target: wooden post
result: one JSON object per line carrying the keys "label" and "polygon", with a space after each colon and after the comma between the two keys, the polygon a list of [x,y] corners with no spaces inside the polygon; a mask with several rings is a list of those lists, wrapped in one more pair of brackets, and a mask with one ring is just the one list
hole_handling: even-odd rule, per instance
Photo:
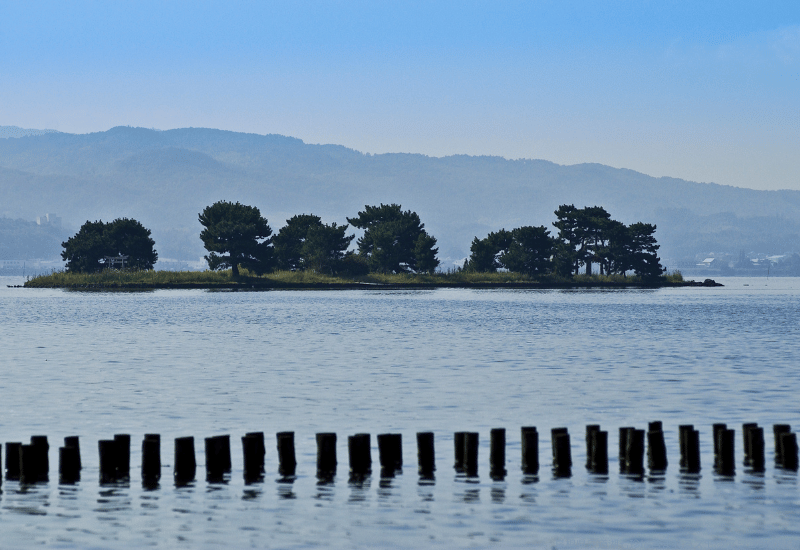
{"label": "wooden post", "polygon": [[751,446],[750,442],[751,438],[751,430],[758,427],[757,423],[743,423],[742,428],[743,452],[744,458],[743,462],[744,466],[749,466],[751,463],[751,458],[750,454]]}
{"label": "wooden post", "polygon": [[718,436],[717,443],[719,451],[717,466],[717,470],[720,475],[731,476],[735,474],[735,455],[734,451],[735,441],[735,430],[722,429],[718,431]]}
{"label": "wooden post", "polygon": [[116,457],[117,459],[117,477],[124,479],[130,477],[130,434],[114,434],[114,440],[117,445]]}
{"label": "wooden post", "polygon": [[379,459],[381,467],[381,476],[386,477],[393,477],[396,470],[401,469],[402,465],[402,438],[401,434],[394,434],[384,433],[377,436],[379,451]]}
{"label": "wooden post", "polygon": [[586,426],[585,438],[586,450],[586,469],[591,471],[591,460],[592,452],[591,448],[592,442],[592,434],[596,431],[600,431],[600,425],[593,424]]}
{"label": "wooden post", "polygon": [[80,452],[79,436],[66,436],[64,439],[64,447],[75,447],[77,454],[77,466],[78,470],[82,470],[82,465],[81,461]]}
{"label": "wooden post", "polygon": [[750,428],[749,441],[749,449],[748,453],[749,459],[749,465],[754,472],[763,472],[765,469],[765,449],[763,429],[760,427]]}
{"label": "wooden post", "polygon": [[627,473],[627,454],[628,442],[632,433],[636,429],[633,427],[621,427],[619,430],[619,457],[618,457],[620,469],[620,473]]}
{"label": "wooden post", "polygon": [[106,484],[115,482],[118,478],[117,466],[118,464],[118,443],[114,440],[98,440],[99,462],[100,484]]}
{"label": "wooden post", "polygon": [[142,456],[141,473],[144,486],[151,486],[157,484],[160,479],[161,475],[160,440],[160,434],[145,434],[142,443]]}
{"label": "wooden post", "polygon": [[791,429],[789,424],[774,424],[773,427],[774,440],[775,454],[775,463],[780,466],[783,462],[782,457],[781,434],[786,433],[790,433]]}
{"label": "wooden post", "polygon": [[17,442],[6,442],[6,449],[5,476],[7,480],[19,480],[20,476],[20,453],[19,449],[23,443]]}
{"label": "wooden post", "polygon": [[247,432],[244,436],[252,439],[254,447],[253,446],[253,451],[259,470],[259,475],[265,473],[265,456],[266,454],[265,437],[263,432]]}
{"label": "wooden post", "polygon": [[46,435],[36,435],[31,437],[31,446],[35,447],[34,460],[36,461],[38,473],[38,481],[48,481],[49,477],[49,444]]}
{"label": "wooden post", "polygon": [[420,477],[428,479],[433,478],[433,473],[435,470],[435,459],[434,436],[434,432],[417,432],[418,463],[418,472]]}
{"label": "wooden post", "polygon": [[687,473],[699,473],[701,469],[700,454],[700,446],[699,431],[692,429],[685,432],[685,438],[686,460],[684,468]]}
{"label": "wooden post", "polygon": [[196,474],[196,462],[194,440],[193,436],[175,438],[174,480],[176,485],[184,485],[194,481]]}
{"label": "wooden post", "polygon": [[591,451],[590,462],[590,471],[597,474],[608,474],[608,431],[594,430],[591,434],[591,438],[590,447]]}
{"label": "wooden post", "polygon": [[465,438],[467,432],[460,431],[462,432],[454,432],[454,469],[458,472],[462,472],[464,468],[464,460]]}
{"label": "wooden post", "polygon": [[39,457],[37,455],[38,449],[33,445],[20,444],[19,449],[19,459],[20,473],[19,478],[21,484],[29,484],[41,481],[41,474]]}
{"label": "wooden post", "polygon": [[639,476],[644,474],[644,441],[645,435],[644,430],[640,430],[634,429],[628,433],[626,453],[626,472],[630,474]]}
{"label": "wooden post", "polygon": [[371,471],[371,454],[370,450],[371,446],[370,438],[370,434],[366,433],[360,433],[352,436],[348,436],[348,444],[350,471],[351,476],[358,478],[359,477],[368,475]]}
{"label": "wooden post", "polygon": [[679,437],[680,459],[680,468],[685,468],[687,465],[687,439],[691,433],[694,429],[693,425],[689,424],[679,425]]}
{"label": "wooden post", "polygon": [[719,467],[720,457],[719,440],[719,434],[723,431],[727,429],[726,424],[722,423],[716,423],[712,425],[713,432],[714,450],[714,467],[717,468]]}
{"label": "wooden post", "polygon": [[294,432],[288,431],[284,432],[280,432],[276,434],[278,458],[279,458],[279,474],[284,477],[290,477],[295,475],[297,466],[294,443]]}
{"label": "wooden post", "polygon": [[798,447],[796,435],[795,433],[790,432],[788,433],[781,433],[780,440],[781,444],[782,466],[785,469],[794,471],[798,470]]}
{"label": "wooden post", "polygon": [[505,453],[506,439],[506,430],[503,428],[496,428],[490,430],[490,476],[493,480],[502,481],[505,477],[507,472],[505,467],[506,459]]}
{"label": "wooden post", "polygon": [[534,475],[538,474],[539,468],[539,456],[538,433],[536,427],[521,427],[521,465],[523,473],[527,475]]}
{"label": "wooden post", "polygon": [[242,437],[243,457],[243,472],[244,480],[246,484],[257,482],[263,480],[265,450],[263,453],[263,434],[251,432]]}
{"label": "wooden post", "polygon": [[478,477],[478,461],[479,433],[477,432],[466,432],[464,436],[464,473],[469,477]]}
{"label": "wooden post", "polygon": [[555,477],[571,477],[571,465],[572,467],[570,437],[565,428],[557,428],[550,433],[553,440],[553,451],[554,455],[553,464],[553,470]]}
{"label": "wooden post", "polygon": [[648,466],[651,471],[663,471],[667,469],[668,464],[667,455],[663,432],[661,428],[661,422],[653,422],[649,424],[650,429],[647,434],[648,444],[647,452],[648,456]]}
{"label": "wooden post", "polygon": [[320,479],[324,480],[332,478],[336,474],[337,466],[336,447],[337,437],[335,433],[316,433],[317,451],[317,474]]}
{"label": "wooden post", "polygon": [[220,435],[205,438],[205,454],[207,481],[212,482],[220,482],[224,480],[224,474],[230,471],[230,465],[231,461],[230,452],[230,435]]}

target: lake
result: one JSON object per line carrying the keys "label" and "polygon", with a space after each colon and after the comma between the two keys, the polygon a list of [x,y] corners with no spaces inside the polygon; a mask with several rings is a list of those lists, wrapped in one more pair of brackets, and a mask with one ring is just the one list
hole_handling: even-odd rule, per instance
{"label": "lake", "polygon": [[[798,358],[800,354],[800,278],[718,279],[725,287],[646,290],[492,290],[211,292],[207,291],[89,292],[6,288],[23,278],[3,277],[0,281],[0,441],[28,441],[31,435],[46,434],[50,443],[50,482],[28,485],[4,479],[0,496],[0,547],[112,547],[350,547],[743,548],[796,548],[800,543],[800,490],[797,473],[774,466],[773,423],[800,424]],[[654,419],[663,422],[669,465],[664,475],[621,476],[616,451],[619,426],[646,427]],[[98,440],[131,433],[131,482],[100,485]],[[203,437],[231,434],[233,471],[224,484],[205,482]],[[266,433],[266,477],[262,483],[243,483],[241,435],[254,430]],[[732,478],[714,473],[711,425],[718,421],[736,429],[736,473]],[[373,475],[358,484],[348,481],[347,435],[372,433]],[[474,431],[480,433],[478,478],[467,478],[453,470],[453,432]],[[194,435],[198,467],[195,483],[178,487],[172,482],[173,438]],[[754,421],[765,428],[766,472],[756,474],[743,467],[741,424]],[[609,475],[586,472],[585,425],[600,424],[609,434]],[[144,433],[161,433],[163,471],[159,488],[144,488],[139,470]],[[337,432],[339,468],[333,483],[320,485],[316,477],[316,432]],[[678,426],[691,422],[700,432],[702,469],[699,475],[682,474],[679,467]],[[80,483],[58,483],[58,448],[66,435],[80,435],[83,465]],[[394,478],[380,477],[376,434],[402,433],[404,469]],[[569,427],[573,465],[571,478],[555,477],[550,468],[550,428]],[[520,426],[537,426],[542,467],[537,477],[521,475]],[[276,432],[295,431],[297,477],[289,484],[277,474]],[[434,481],[417,476],[416,432],[434,431],[437,469]],[[496,482],[489,477],[489,430],[507,428],[506,479]]]}

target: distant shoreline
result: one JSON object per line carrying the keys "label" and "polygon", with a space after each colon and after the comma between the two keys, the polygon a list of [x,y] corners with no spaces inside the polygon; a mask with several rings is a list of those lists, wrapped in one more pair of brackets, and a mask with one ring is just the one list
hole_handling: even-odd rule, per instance
{"label": "distant shoreline", "polygon": [[235,279],[226,272],[103,272],[95,274],[81,274],[59,273],[32,278],[22,286],[26,288],[57,288],[88,291],[188,289],[240,291],[293,290],[383,290],[482,289],[519,289],[526,290],[577,289],[642,289],[723,286],[709,279],[704,282],[686,281],[676,277],[664,277],[655,281],[643,281],[633,277],[581,276],[571,280],[547,278],[536,280],[511,273],[479,274],[397,275],[372,276],[353,280],[296,272],[284,272],[264,277],[242,277]]}

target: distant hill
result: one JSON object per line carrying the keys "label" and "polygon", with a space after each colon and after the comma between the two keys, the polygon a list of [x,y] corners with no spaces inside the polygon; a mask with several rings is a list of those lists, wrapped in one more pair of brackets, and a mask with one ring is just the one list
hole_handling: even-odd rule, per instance
{"label": "distant hill", "polygon": [[57,132],[53,130],[26,129],[15,126],[0,126],[0,138],[16,138],[35,135],[40,135]]}
{"label": "distant hill", "polygon": [[508,160],[498,157],[453,156],[438,158],[415,154],[368,155],[339,145],[312,145],[290,137],[191,128],[161,131],[119,126],[105,132],[78,135],[54,132],[0,140],[0,217],[33,219],[48,211],[62,216],[64,225],[75,230],[86,220],[134,217],[151,229],[161,258],[196,259],[203,254],[196,215],[206,206],[222,198],[258,206],[276,231],[295,213],[315,213],[328,222],[346,223],[345,217],[355,215],[364,205],[395,202],[418,212],[430,233],[438,238],[441,258],[457,259],[467,256],[472,238],[505,227],[553,224],[553,212],[560,204],[603,205],[615,218],[627,223],[643,221],[656,223],[662,258],[677,259],[712,252],[756,251],[773,254],[796,251],[800,240],[800,191],[759,191],[671,178],[655,178],[634,171],[593,164],[563,166],[542,160]]}

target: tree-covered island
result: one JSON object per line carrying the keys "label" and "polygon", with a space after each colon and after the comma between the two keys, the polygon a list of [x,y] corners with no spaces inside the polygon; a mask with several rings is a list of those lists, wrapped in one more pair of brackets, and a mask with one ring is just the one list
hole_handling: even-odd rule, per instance
{"label": "tree-covered island", "polygon": [[121,219],[108,224],[87,221],[77,234],[62,244],[66,270],[26,281],[25,287],[107,288],[130,289],[159,288],[217,288],[242,289],[295,288],[432,288],[436,287],[519,288],[606,287],[642,286],[647,287],[688,285],[678,273],[665,275],[659,259],[654,225],[639,222],[628,226],[612,218],[602,206],[580,208],[564,204],[555,211],[554,234],[545,226],[526,226],[493,232],[483,238],[475,237],[464,265],[441,272],[436,238],[429,234],[417,214],[396,204],[367,206],[355,216],[346,218],[350,225],[363,231],[355,250],[348,250],[356,235],[346,235],[349,225],[326,224],[314,214],[302,214],[291,217],[276,235],[257,207],[222,201],[208,206],[198,216],[209,269],[203,272],[153,271],[157,255],[149,232],[137,220]]}

